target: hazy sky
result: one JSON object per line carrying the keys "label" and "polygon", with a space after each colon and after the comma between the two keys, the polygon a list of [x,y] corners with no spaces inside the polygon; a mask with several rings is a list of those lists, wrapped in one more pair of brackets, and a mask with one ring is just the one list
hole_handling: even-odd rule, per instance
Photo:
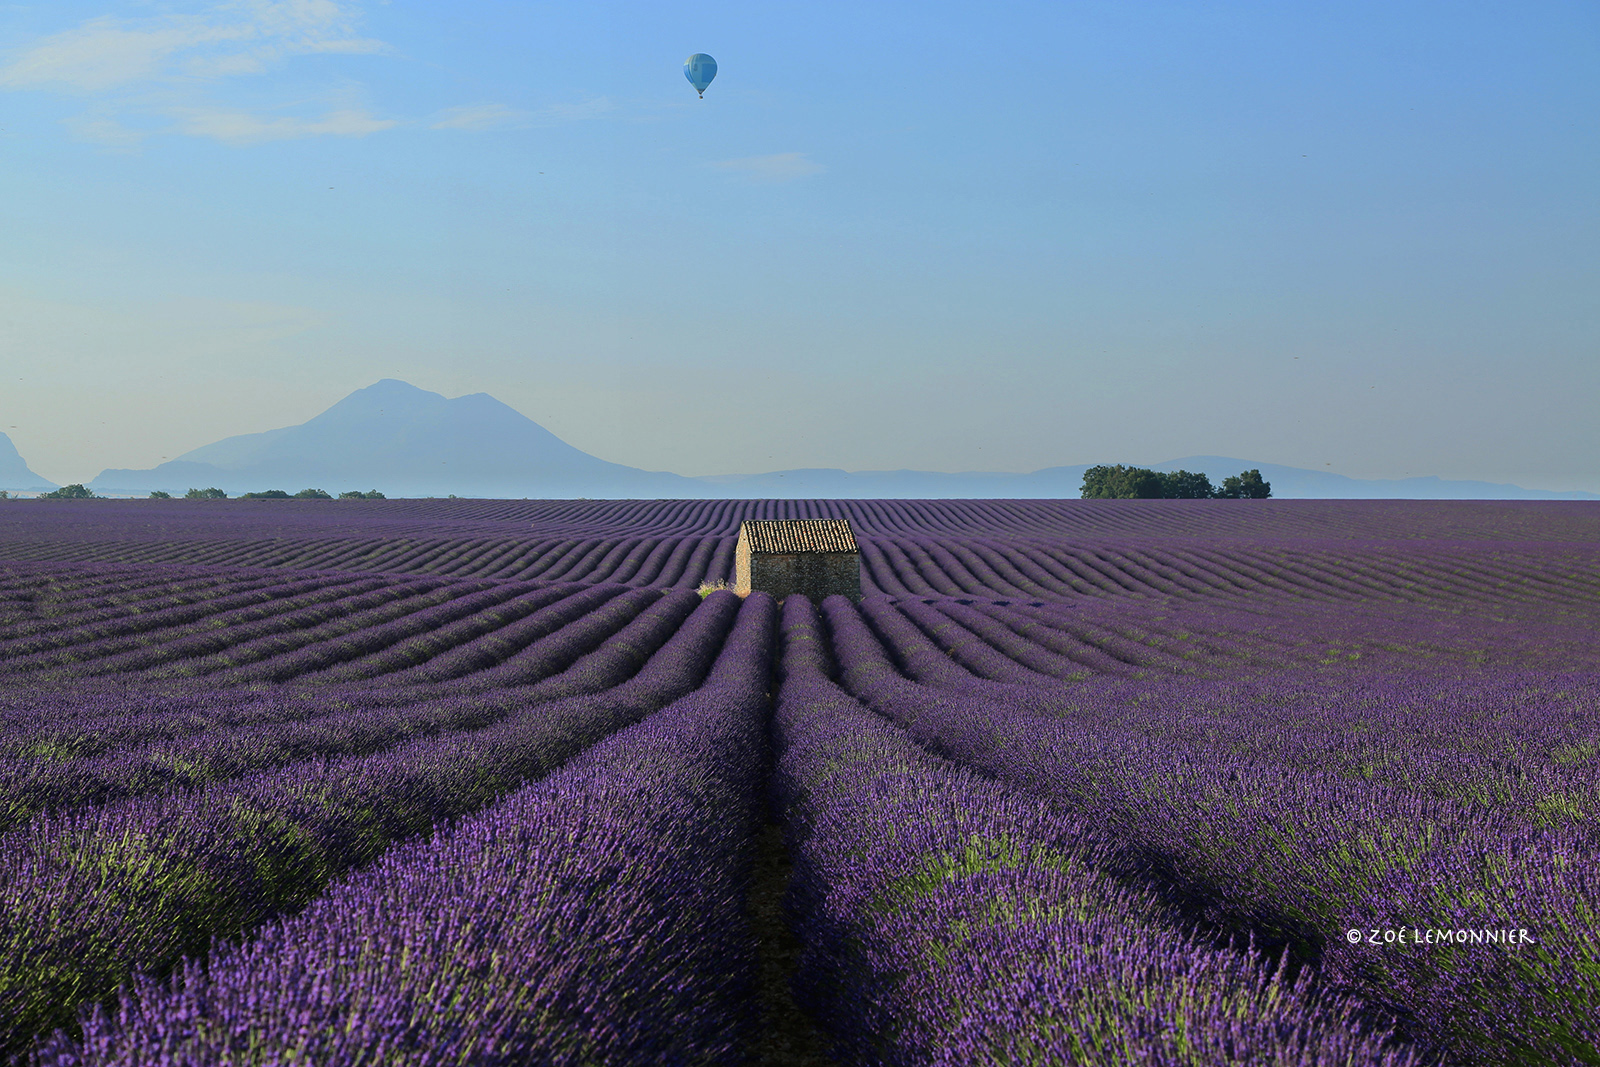
{"label": "hazy sky", "polygon": [[[1004,470],[1219,454],[1379,478],[1429,474],[1600,492],[1600,7],[1592,2],[852,3],[252,0],[224,3],[50,0],[0,5],[0,425],[36,471],[57,482],[86,481],[108,466],[144,468],[224,436],[297,423],[384,376],[447,394],[488,391],[589,453],[634,466],[698,475],[806,467]],[[695,50],[717,58],[718,76],[700,101],[681,72]]]}

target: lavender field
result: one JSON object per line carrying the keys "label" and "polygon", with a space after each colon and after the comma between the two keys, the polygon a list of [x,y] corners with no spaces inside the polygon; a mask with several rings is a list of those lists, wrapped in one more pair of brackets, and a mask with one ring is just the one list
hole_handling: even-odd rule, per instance
{"label": "lavender field", "polygon": [[[1256,501],[26,501],[0,501],[0,1062],[34,1065],[681,1064],[1600,1064],[1600,507],[1584,502]],[[848,517],[862,549],[862,603],[696,590],[730,578],[741,519]],[[774,870],[782,907],[757,906]]]}

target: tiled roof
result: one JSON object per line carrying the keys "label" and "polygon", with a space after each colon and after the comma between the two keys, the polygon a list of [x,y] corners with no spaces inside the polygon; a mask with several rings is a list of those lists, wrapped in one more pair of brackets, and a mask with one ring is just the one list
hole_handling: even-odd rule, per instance
{"label": "tiled roof", "polygon": [[857,552],[858,548],[847,519],[804,519],[800,520],[749,520],[741,523],[740,538],[747,539],[751,552],[770,553],[833,552]]}

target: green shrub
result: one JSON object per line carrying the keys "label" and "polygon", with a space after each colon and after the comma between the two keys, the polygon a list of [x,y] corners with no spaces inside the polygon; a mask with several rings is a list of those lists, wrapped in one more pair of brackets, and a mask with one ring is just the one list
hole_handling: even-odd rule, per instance
{"label": "green shrub", "polygon": [[1118,464],[1113,466],[1102,465],[1089,468],[1083,475],[1081,497],[1087,499],[1146,499],[1163,497],[1163,488],[1161,475],[1152,470]]}
{"label": "green shrub", "polygon": [[702,599],[708,597],[711,593],[724,590],[734,592],[738,595],[744,595],[739,593],[734,583],[724,580],[702,582],[697,588],[697,592]]}
{"label": "green shrub", "polygon": [[1239,476],[1230,476],[1225,478],[1222,486],[1215,494],[1218,498],[1239,499],[1263,499],[1270,498],[1271,492],[1270,482],[1264,481],[1258,469],[1243,471]]}
{"label": "green shrub", "polygon": [[94,493],[80,483],[75,483],[41,495],[40,499],[95,499]]}
{"label": "green shrub", "polygon": [[1085,471],[1080,496],[1086,499],[1265,499],[1271,496],[1271,484],[1262,478],[1258,468],[1225,478],[1221,487],[1213,487],[1207,475],[1183,470],[1166,473],[1118,464],[1095,466]]}

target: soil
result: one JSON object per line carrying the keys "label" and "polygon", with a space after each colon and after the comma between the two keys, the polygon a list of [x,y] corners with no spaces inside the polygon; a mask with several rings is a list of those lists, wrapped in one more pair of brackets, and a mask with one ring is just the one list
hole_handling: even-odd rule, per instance
{"label": "soil", "polygon": [[758,938],[760,995],[763,1017],[752,1051],[751,1063],[764,1067],[831,1067],[839,1062],[827,1054],[828,1043],[824,1034],[795,1002],[790,986],[801,952],[801,944],[787,925],[782,904],[793,867],[784,844],[781,826],[768,822],[759,836],[754,876],[747,907]]}

